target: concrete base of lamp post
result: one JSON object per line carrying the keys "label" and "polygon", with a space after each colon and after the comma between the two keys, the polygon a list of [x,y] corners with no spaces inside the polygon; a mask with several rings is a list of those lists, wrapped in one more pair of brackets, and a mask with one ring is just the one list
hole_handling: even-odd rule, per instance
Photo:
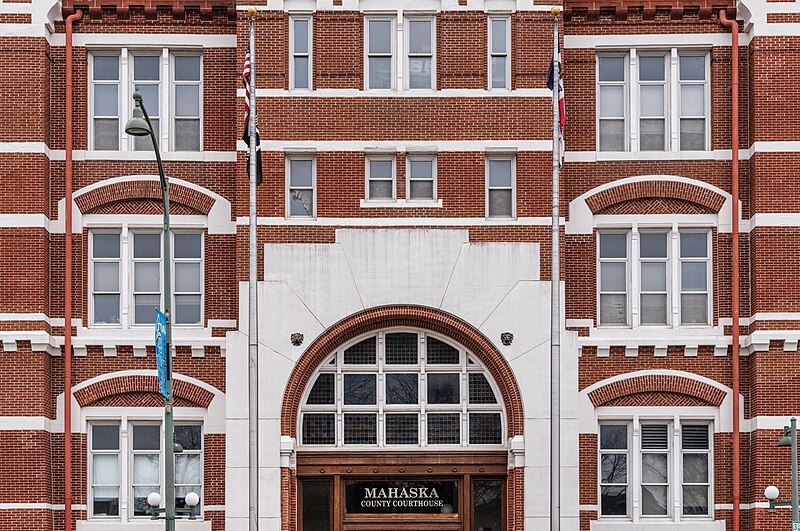
{"label": "concrete base of lamp post", "polygon": [[[164,531],[164,521],[141,520],[143,521],[116,522],[100,521],[81,521],[77,522],[77,531]],[[211,521],[183,521],[179,519],[176,522],[176,531],[211,531]]]}

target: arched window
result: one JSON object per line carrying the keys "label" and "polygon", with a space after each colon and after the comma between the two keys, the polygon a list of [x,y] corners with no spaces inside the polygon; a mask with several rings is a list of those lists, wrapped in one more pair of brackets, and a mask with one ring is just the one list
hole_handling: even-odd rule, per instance
{"label": "arched window", "polygon": [[300,415],[299,441],[302,446],[355,447],[457,447],[481,445],[496,446],[505,444],[505,413],[497,387],[484,367],[464,348],[443,337],[426,331],[405,329],[387,329],[361,337],[340,347],[319,367],[304,395]]}

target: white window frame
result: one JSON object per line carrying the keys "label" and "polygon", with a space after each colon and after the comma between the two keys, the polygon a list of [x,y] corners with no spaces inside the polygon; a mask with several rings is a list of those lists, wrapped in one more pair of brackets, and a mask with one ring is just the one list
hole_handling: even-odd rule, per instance
{"label": "white window frame", "polygon": [[[289,59],[289,84],[290,90],[303,91],[313,91],[313,34],[313,16],[309,14],[307,15],[291,15],[289,19]],[[303,20],[307,22],[308,32],[307,53],[298,53],[295,49],[295,35],[294,22]],[[295,87],[295,72],[296,68],[295,61],[296,57],[307,57],[308,61],[308,87]]]}
{"label": "white window frame", "polygon": [[[654,83],[639,81],[639,56],[661,55],[665,56],[665,145],[663,150],[649,150],[644,152],[649,154],[682,152],[680,145],[680,85],[685,84],[701,84],[697,81],[681,82],[679,71],[680,55],[705,56],[704,104],[705,134],[705,151],[711,151],[711,116],[710,111],[711,95],[710,86],[711,82],[710,53],[709,48],[685,47],[644,47],[625,49],[598,49],[597,57],[625,57],[625,82],[599,82],[599,61],[596,61],[596,71],[595,76],[596,90],[595,94],[596,108],[599,104],[600,87],[604,85],[625,85],[624,114],[624,130],[625,140],[624,151],[601,151],[610,154],[643,152],[640,148],[640,101],[639,92],[641,86]],[[596,150],[600,153],[600,115],[596,110]],[[697,152],[686,150],[687,154]]]}
{"label": "white window frame", "polygon": [[[604,519],[615,520],[628,518],[631,510],[632,488],[632,482],[631,473],[632,467],[630,462],[631,458],[630,451],[631,453],[632,436],[630,423],[626,421],[609,421],[599,423],[602,425],[622,425],[626,426],[626,449],[602,449],[601,436],[601,427],[599,424],[597,434],[598,435],[597,444],[598,455],[597,462],[597,484],[598,516]],[[618,487],[623,485],[620,483],[602,483],[602,459],[603,455],[626,455],[626,515],[602,515],[602,490],[604,486]]]}
{"label": "white window frame", "polygon": [[[395,16],[385,15],[369,15],[364,17],[364,90],[382,92],[393,91],[397,89],[397,57],[398,53],[397,48],[397,20]],[[370,56],[383,57],[387,57],[387,54],[371,54],[369,48],[369,29],[371,21],[389,21],[391,24],[391,30],[390,37],[391,47],[390,88],[371,88],[369,85],[369,60]]]}
{"label": "white window frame", "polygon": [[[163,493],[165,489],[164,472],[164,429],[162,425],[156,421],[132,421],[127,424],[127,430],[129,434],[126,458],[128,469],[128,476],[129,480],[127,485],[128,495],[128,516],[130,520],[148,519],[151,515],[135,515],[135,487],[137,486],[134,481],[134,463],[136,455],[158,455],[159,477],[159,487],[158,492]],[[133,446],[133,433],[136,426],[159,426],[159,450],[135,450]]]}
{"label": "white window frame", "polygon": [[[639,432],[641,433],[643,426],[648,425],[666,426],[667,449],[645,449],[642,445],[642,437],[639,437],[639,445],[633,450],[637,451],[637,457],[639,469],[637,491],[640,501],[644,494],[644,488],[647,486],[666,486],[667,490],[666,515],[658,515],[644,514],[641,504],[638,505],[639,515],[643,520],[663,519],[672,517],[672,501],[675,486],[673,484],[674,475],[669,472],[674,470],[675,464],[674,454],[676,450],[675,446],[673,442],[674,437],[672,420],[667,421],[643,419],[639,425]],[[644,463],[644,454],[653,454],[666,455],[667,467],[667,483],[645,483],[643,475]]]}
{"label": "white window frame", "polygon": [[[597,315],[596,322],[598,327],[609,328],[626,328],[630,326],[631,320],[631,300],[633,296],[631,286],[632,270],[634,269],[631,265],[631,242],[632,238],[630,230],[609,229],[609,230],[598,229],[597,233],[596,242],[596,300]],[[601,295],[606,294],[612,295],[623,293],[616,291],[601,292],[601,263],[625,263],[626,294],[626,322],[622,324],[610,323],[612,324],[600,324],[601,299]],[[600,233],[626,234],[626,258],[600,258]]]}
{"label": "white window frame", "polygon": [[[406,73],[405,80],[405,90],[416,91],[434,91],[437,89],[436,76],[437,71],[436,67],[437,55],[436,36],[437,38],[436,23],[436,18],[433,16],[426,16],[419,15],[405,17],[404,40],[404,69]],[[411,53],[410,40],[410,22],[429,22],[431,27],[431,50],[430,54]],[[410,63],[412,57],[430,57],[431,61],[431,71],[430,88],[412,88],[410,85]]]}
{"label": "white window frame", "polygon": [[[87,430],[87,450],[88,454],[87,465],[87,513],[90,518],[98,520],[116,520],[128,516],[123,509],[123,497],[127,497],[127,489],[124,483],[123,471],[126,468],[122,466],[123,454],[126,450],[122,443],[123,435],[123,426],[118,419],[106,419],[95,421],[89,424]],[[94,489],[93,454],[112,455],[117,455],[118,481],[118,516],[99,515],[95,516],[93,513],[94,509],[94,498],[93,493]],[[92,425],[116,425],[118,428],[118,446],[117,450],[93,450],[93,434]]]}
{"label": "white window frame", "polygon": [[[365,189],[364,196],[366,202],[393,202],[397,200],[396,171],[396,156],[393,154],[369,154],[365,156]],[[392,194],[391,198],[372,198],[370,195],[370,182],[374,180],[386,182],[389,179],[373,179],[371,175],[371,162],[390,162],[391,166],[391,186]]]}
{"label": "white window frame", "polygon": [[[88,73],[87,78],[89,85],[87,92],[88,100],[88,113],[89,122],[87,131],[89,136],[87,144],[94,151],[95,136],[94,133],[94,120],[96,117],[94,113],[95,85],[117,85],[118,102],[117,116],[118,122],[118,150],[122,150],[124,145],[128,144],[124,140],[124,124],[128,118],[123,116],[127,108],[123,99],[126,92],[127,79],[123,79],[126,75],[126,68],[123,68],[123,62],[127,63],[127,50],[124,54],[117,51],[95,50],[88,53]],[[118,57],[118,79],[115,81],[104,80],[94,81],[94,56]],[[114,118],[110,116],[100,116],[97,118]],[[114,152],[114,150],[101,150],[104,152]]]}
{"label": "white window frame", "polygon": [[[438,201],[437,154],[419,154],[407,153],[405,162],[406,172],[406,201],[415,203],[434,203]],[[430,161],[432,173],[432,198],[425,198],[415,199],[411,197],[411,162],[417,162],[420,161]],[[427,179],[415,179],[415,181],[427,181]]]}
{"label": "white window frame", "polygon": [[[497,219],[501,220],[516,219],[517,215],[517,170],[516,165],[517,159],[516,154],[487,154],[485,158],[485,213],[486,219]],[[510,189],[507,187],[490,187],[490,162],[493,160],[511,160],[511,216],[494,216],[490,215],[490,211],[489,200],[490,196],[489,191],[495,189]]]}
{"label": "white window frame", "polygon": [[[637,329],[641,328],[650,329],[698,329],[713,327],[713,307],[714,303],[713,282],[714,257],[712,253],[713,247],[713,228],[705,224],[701,225],[685,224],[675,222],[671,225],[659,224],[609,224],[596,227],[596,270],[595,275],[596,283],[596,314],[595,319],[596,327],[605,329],[622,328]],[[667,306],[667,325],[644,325],[640,323],[641,267],[639,234],[644,231],[651,232],[667,232]],[[626,325],[600,323],[600,262],[600,233],[621,233],[626,232],[628,243],[626,263],[627,289],[627,313],[628,317]],[[684,261],[701,261],[706,263],[707,287],[707,319],[705,324],[682,324],[681,309],[681,292],[682,288],[680,264]],[[680,259],[680,233],[706,233],[707,258]],[[609,259],[609,261],[621,261],[621,259]]]}
{"label": "white window frame", "polygon": [[[165,49],[128,49],[129,59],[129,88],[131,96],[139,86],[156,86],[159,97],[159,104],[157,110],[147,109],[151,122],[154,118],[158,123],[158,133],[157,138],[159,149],[170,145],[163,140],[169,137],[169,127],[171,119],[164,120],[165,115],[175,114],[165,110],[168,108],[165,99],[164,69],[162,63],[164,54],[169,52]],[[135,63],[137,57],[153,57],[157,59],[159,76],[158,81],[137,81],[135,77]],[[151,142],[147,136],[139,137],[128,135],[128,145],[129,151],[143,151],[148,152],[152,149]],[[135,150],[136,138],[142,138],[141,142],[147,145],[141,150]],[[131,99],[131,110],[136,105]]]}
{"label": "white window frame", "polygon": [[[159,306],[163,309],[164,299],[163,285],[164,281],[163,274],[163,233],[152,228],[144,229],[135,229],[131,228],[128,240],[130,248],[129,251],[130,261],[129,266],[130,270],[128,286],[130,314],[130,328],[143,327],[151,327],[155,321],[155,314],[153,314],[153,323],[137,323],[135,320],[135,299],[137,294],[146,295],[153,295],[155,292],[145,292],[137,293],[135,290],[135,272],[137,263],[156,263],[159,276]],[[159,258],[135,258],[135,252],[134,250],[136,234],[145,234],[158,235],[159,239]]]}
{"label": "white window frame", "polygon": [[[186,229],[177,229],[170,232],[170,250],[173,255],[171,262],[171,290],[173,299],[172,308],[173,318],[172,320],[173,326],[190,327],[202,327],[204,323],[205,285],[205,246],[206,240],[204,232]],[[177,279],[176,268],[177,263],[198,263],[200,272],[200,292],[178,292],[176,282]],[[174,317],[176,312],[177,306],[176,299],[177,295],[200,295],[200,320],[196,323],[178,323]],[[175,234],[200,234],[200,258],[177,258],[174,256],[175,252]]]}
{"label": "white window frame", "polygon": [[[203,122],[204,94],[204,63],[202,53],[178,50],[174,51],[170,54],[170,118],[170,131],[176,131],[175,122],[184,119],[199,119],[199,147],[198,151],[187,151],[188,153],[203,152],[203,138],[204,126]],[[195,117],[182,116],[178,118],[175,111],[177,108],[175,99],[178,85],[185,85],[190,86],[197,85],[199,92],[199,115]],[[200,56],[200,66],[199,81],[179,81],[175,80],[176,67],[175,66],[175,58],[178,56]],[[178,151],[175,147],[176,139],[176,135],[172,133],[170,140],[172,151]]]}
{"label": "white window frame", "polygon": [[[285,198],[285,217],[288,219],[316,219],[318,206],[317,203],[317,170],[316,155],[308,153],[289,153],[287,152],[285,156],[285,187],[286,191]],[[309,216],[292,216],[290,211],[291,193],[292,189],[310,189],[307,187],[291,187],[291,160],[310,160],[312,163],[312,186],[311,186],[313,202],[313,213]]]}
{"label": "white window frame", "polygon": [[[89,287],[88,308],[89,315],[87,321],[96,327],[107,327],[118,328],[121,324],[123,319],[122,312],[123,300],[125,297],[123,279],[124,260],[123,255],[123,245],[122,235],[120,230],[110,229],[106,230],[100,229],[90,230],[88,257],[89,262],[87,275]],[[119,297],[119,323],[94,323],[94,317],[95,294],[113,294],[117,293]],[[96,292],[94,288],[94,263],[116,263],[118,267],[118,292]],[[119,236],[119,258],[94,258],[94,238],[95,234],[115,234]]]}
{"label": "white window frame", "polygon": [[[670,230],[660,229],[643,229],[635,235],[640,244],[638,246],[638,254],[635,258],[637,263],[637,276],[640,280],[638,294],[638,305],[640,310],[638,314],[641,326],[653,327],[668,326],[672,324],[672,309],[673,291],[671,269],[671,265],[675,258],[672,256],[670,243],[671,239]],[[641,324],[641,303],[642,295],[662,295],[666,295],[665,323]],[[665,263],[665,292],[651,291],[644,291],[641,285],[641,280],[643,276],[642,270],[645,263]],[[662,258],[642,257],[641,248],[641,234],[663,234],[666,241],[666,256]]]}
{"label": "white window frame", "polygon": [[[635,78],[636,90],[635,98],[638,106],[631,111],[636,113],[637,119],[636,126],[638,134],[635,138],[639,151],[646,151],[641,149],[641,121],[649,119],[654,120],[664,120],[664,138],[661,149],[645,150],[651,152],[670,151],[670,138],[672,131],[670,118],[675,107],[672,103],[670,97],[672,92],[671,88],[675,81],[671,76],[670,57],[670,52],[645,50],[640,54],[632,53],[632,61],[636,66],[637,77]],[[644,87],[663,87],[663,115],[643,115],[641,102],[642,101],[641,92]],[[639,77],[640,70],[639,66],[642,57],[661,57],[664,61],[664,81],[642,81]],[[635,79],[631,76],[632,83]]]}
{"label": "white window frame", "polygon": [[[713,515],[714,506],[713,501],[713,496],[714,482],[713,477],[714,467],[713,452],[714,448],[713,439],[714,432],[713,427],[709,422],[705,422],[689,419],[680,421],[680,446],[677,452],[679,458],[680,498],[680,506],[681,518],[687,519],[707,519]],[[683,476],[684,454],[704,454],[708,455],[708,483],[685,483]],[[708,514],[704,515],[688,515],[683,513],[684,505],[683,486],[707,486],[708,490]],[[688,425],[701,425],[706,426],[708,433],[708,449],[704,450],[696,449],[683,449],[683,428]]]}
{"label": "white window frame", "polygon": [[[511,91],[511,33],[510,16],[505,15],[499,16],[490,16],[488,19],[488,28],[487,32],[488,38],[488,43],[487,47],[488,53],[488,90],[493,91]],[[492,34],[493,21],[504,21],[506,28],[506,53],[501,53],[495,52],[492,48],[493,39]],[[493,57],[505,57],[505,87],[492,87],[492,62]]]}

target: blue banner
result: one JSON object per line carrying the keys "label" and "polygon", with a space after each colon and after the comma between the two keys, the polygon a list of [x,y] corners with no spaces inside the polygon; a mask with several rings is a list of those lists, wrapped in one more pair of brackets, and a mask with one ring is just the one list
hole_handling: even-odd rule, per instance
{"label": "blue banner", "polygon": [[167,351],[167,324],[165,314],[156,308],[155,339],[155,346],[159,385],[161,393],[165,398],[168,398]]}

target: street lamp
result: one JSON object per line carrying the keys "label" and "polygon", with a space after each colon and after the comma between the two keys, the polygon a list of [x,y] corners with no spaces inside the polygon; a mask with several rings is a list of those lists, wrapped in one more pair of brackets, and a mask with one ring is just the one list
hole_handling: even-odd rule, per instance
{"label": "street lamp", "polygon": [[781,447],[791,446],[792,482],[792,494],[791,501],[776,501],[779,495],[779,491],[777,487],[773,486],[769,486],[765,489],[764,494],[769,501],[769,512],[775,512],[775,507],[786,506],[791,506],[792,510],[792,515],[793,529],[800,529],[800,504],[798,501],[798,466],[797,443],[797,429],[796,420],[793,416],[790,422],[790,426],[785,426],[783,435],[779,441],[778,446]]}
{"label": "street lamp", "polygon": [[[199,495],[193,491],[186,494],[185,501],[187,508],[182,508],[176,509],[176,513],[183,514],[187,514],[189,520],[196,520],[196,507],[199,503]],[[152,514],[151,519],[155,520],[159,519],[158,514],[166,511],[166,508],[159,508],[161,501],[161,495],[157,492],[151,492],[147,498],[147,502],[150,507],[151,513]]]}
{"label": "street lamp", "polygon": [[[165,400],[165,491],[166,497],[164,515],[166,531],[175,531],[175,522],[174,453],[183,451],[182,447],[174,441],[172,374],[171,329],[170,305],[171,307],[170,246],[169,198],[168,182],[164,172],[156,137],[144,104],[142,96],[137,87],[133,95],[135,106],[132,116],[127,123],[125,129],[126,133],[133,136],[150,136],[152,141],[158,167],[163,201],[163,267],[164,313],[166,317],[166,340],[167,396]],[[160,495],[158,499],[156,505],[160,505]],[[158,518],[157,513],[153,512],[154,518]],[[151,500],[152,492],[148,499],[149,504]],[[151,501],[156,501],[155,496]]]}

